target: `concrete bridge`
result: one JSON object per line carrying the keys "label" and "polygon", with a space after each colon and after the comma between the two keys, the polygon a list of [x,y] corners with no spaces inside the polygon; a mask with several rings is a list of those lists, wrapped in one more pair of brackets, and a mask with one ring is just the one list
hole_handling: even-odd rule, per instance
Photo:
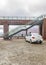
{"label": "concrete bridge", "polygon": [[[32,23],[32,20],[27,19],[29,20],[25,20],[21,19],[23,20],[17,19],[18,20],[14,19],[0,19],[0,25],[4,25],[4,34],[9,31],[9,25],[24,25],[28,23]],[[44,18],[43,23],[42,25],[39,25],[39,31],[41,35],[42,33],[43,38],[46,39],[46,18]]]}

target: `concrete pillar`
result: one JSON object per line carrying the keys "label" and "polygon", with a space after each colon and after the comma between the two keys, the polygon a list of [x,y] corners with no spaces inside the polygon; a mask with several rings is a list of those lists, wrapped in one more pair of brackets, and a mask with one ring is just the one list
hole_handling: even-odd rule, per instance
{"label": "concrete pillar", "polygon": [[4,33],[5,35],[8,31],[8,24],[4,24]]}
{"label": "concrete pillar", "polygon": [[46,18],[45,18],[42,25],[42,35],[45,40],[46,38]]}
{"label": "concrete pillar", "polygon": [[4,24],[4,35],[7,36],[8,36],[9,27],[8,22],[9,21],[5,21]]}

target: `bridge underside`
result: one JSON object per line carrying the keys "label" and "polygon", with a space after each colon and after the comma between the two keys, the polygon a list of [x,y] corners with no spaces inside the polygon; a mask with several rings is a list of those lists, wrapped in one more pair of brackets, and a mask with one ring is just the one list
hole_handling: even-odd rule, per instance
{"label": "bridge underside", "polygon": [[[0,25],[4,25],[4,34],[9,31],[9,25],[24,25],[28,23],[32,23],[34,21],[30,20],[0,20]],[[41,35],[42,35],[45,40],[46,38],[46,18],[45,20],[44,18],[43,23],[42,25],[39,25],[39,31]]]}

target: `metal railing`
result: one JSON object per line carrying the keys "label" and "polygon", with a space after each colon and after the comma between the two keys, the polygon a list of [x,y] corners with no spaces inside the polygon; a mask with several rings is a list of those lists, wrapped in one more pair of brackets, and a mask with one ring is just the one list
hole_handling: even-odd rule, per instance
{"label": "metal railing", "polygon": [[0,19],[3,20],[8,20],[6,19],[11,20],[35,20],[39,19],[40,20],[44,18],[46,18],[46,15],[42,15],[38,17],[33,17],[29,16],[31,17],[23,16],[0,16]]}
{"label": "metal railing", "polygon": [[27,16],[22,17],[18,16],[20,17],[16,16],[0,16],[0,19],[3,20],[35,20],[37,18],[35,17],[25,17]]}

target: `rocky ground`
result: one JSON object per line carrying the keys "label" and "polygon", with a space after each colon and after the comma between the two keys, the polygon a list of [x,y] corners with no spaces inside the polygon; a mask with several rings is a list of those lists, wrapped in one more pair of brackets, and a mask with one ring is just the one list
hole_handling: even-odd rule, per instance
{"label": "rocky ground", "polygon": [[0,40],[0,65],[46,65],[46,41],[45,41],[41,44],[31,44],[27,42],[26,43],[24,39],[15,39],[7,41],[5,41],[1,39]]}

